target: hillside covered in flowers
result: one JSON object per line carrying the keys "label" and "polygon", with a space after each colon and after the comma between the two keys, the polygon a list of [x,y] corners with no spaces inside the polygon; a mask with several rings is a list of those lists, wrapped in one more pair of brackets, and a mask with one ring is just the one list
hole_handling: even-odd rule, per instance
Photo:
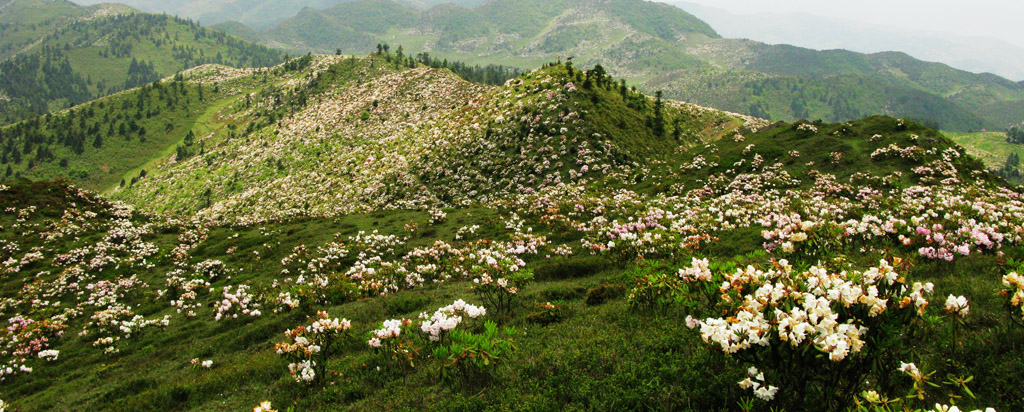
{"label": "hillside covered in flowers", "polygon": [[[582,184],[604,175],[626,175],[652,161],[667,159],[683,148],[695,146],[740,128],[764,126],[764,121],[682,103],[657,101],[627,89],[606,76],[561,65],[544,68],[495,88],[468,83],[446,70],[419,66],[410,68],[404,61],[376,55],[362,58],[324,56],[305,58],[299,72],[280,70],[278,78],[214,67],[205,69],[226,72],[223,78],[201,70],[193,72],[195,82],[217,82],[221,90],[246,90],[256,81],[271,83],[256,92],[240,93],[217,103],[208,135],[197,137],[192,147],[204,147],[203,152],[188,159],[175,158],[149,171],[145,178],[114,196],[149,208],[196,214],[223,222],[251,223],[297,216],[329,216],[382,209],[442,208],[492,202],[565,184]],[[659,136],[652,134],[654,121],[660,123]]]}
{"label": "hillside covered in flowers", "polygon": [[10,181],[0,187],[0,396],[9,410],[724,410],[1020,410],[1024,405],[1019,379],[1024,373],[1024,196],[936,130],[903,119],[872,117],[846,123],[774,123],[641,94],[594,69],[552,63],[496,88],[469,83],[444,70],[407,64],[388,55],[307,56],[267,70],[202,66],[172,81],[213,95],[181,144],[146,164],[146,173],[102,196],[65,181]]}

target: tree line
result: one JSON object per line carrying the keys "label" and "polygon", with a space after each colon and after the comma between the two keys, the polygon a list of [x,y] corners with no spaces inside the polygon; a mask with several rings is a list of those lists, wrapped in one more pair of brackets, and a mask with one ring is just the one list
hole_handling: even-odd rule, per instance
{"label": "tree line", "polygon": [[444,68],[450,70],[461,78],[471,82],[492,85],[500,85],[509,79],[520,76],[522,73],[518,68],[507,66],[490,64],[485,66],[471,65],[458,61],[450,61],[446,59],[436,59],[426,52],[422,52],[415,55],[409,55],[404,52],[403,46],[399,45],[395,52],[391,54],[391,47],[386,43],[379,43],[377,47],[376,54],[385,58],[387,62],[406,67],[413,68],[418,64],[437,69]]}

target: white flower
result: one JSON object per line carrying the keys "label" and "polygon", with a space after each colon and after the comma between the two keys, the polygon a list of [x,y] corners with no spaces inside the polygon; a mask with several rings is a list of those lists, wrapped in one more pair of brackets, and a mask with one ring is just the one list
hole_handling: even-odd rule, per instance
{"label": "white flower", "polygon": [[963,296],[955,296],[950,293],[945,303],[945,311],[949,313],[958,315],[961,317],[966,317],[969,312],[968,300]]}
{"label": "white flower", "polygon": [[755,395],[762,400],[769,401],[773,399],[778,390],[778,388],[774,386],[762,386],[754,390]]}
{"label": "white flower", "polygon": [[900,371],[918,381],[922,380],[924,378],[917,366],[913,363],[905,363],[901,362]]}
{"label": "white flower", "polygon": [[59,354],[59,350],[43,350],[38,353],[38,357],[45,360],[52,361],[57,361]]}
{"label": "white flower", "polygon": [[[253,409],[253,412],[276,412],[276,410],[272,409],[272,405],[270,401],[262,401],[258,406]],[[0,412],[4,412],[1,409]]]}

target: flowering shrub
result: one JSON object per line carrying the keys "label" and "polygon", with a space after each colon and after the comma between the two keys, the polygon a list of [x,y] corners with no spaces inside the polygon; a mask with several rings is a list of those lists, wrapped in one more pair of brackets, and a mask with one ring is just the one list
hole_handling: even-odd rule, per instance
{"label": "flowering shrub", "polygon": [[512,270],[506,277],[499,277],[495,278],[485,272],[473,280],[474,284],[473,289],[488,306],[494,308],[496,312],[507,315],[511,313],[515,301],[521,290],[529,281],[533,279],[533,273],[529,270],[517,270]]}
{"label": "flowering shrub", "polygon": [[288,366],[289,372],[295,381],[310,384],[321,384],[326,376],[326,370],[327,362],[340,340],[346,339],[352,323],[346,319],[330,318],[327,312],[319,311],[315,318],[309,326],[300,326],[285,332],[289,342],[275,344],[275,352],[291,361]]}
{"label": "flowering shrub", "polygon": [[179,269],[166,274],[167,290],[163,293],[170,298],[170,305],[176,308],[177,313],[182,313],[184,310],[186,317],[195,317],[197,309],[201,308],[203,305],[198,299],[200,293],[207,293],[210,288],[210,284],[208,280],[199,276],[193,276],[190,280],[184,277],[184,271]]}
{"label": "flowering shrub", "polygon": [[682,304],[690,309],[704,308],[709,309],[714,305],[713,301],[718,291],[716,280],[712,273],[711,264],[707,259],[698,259],[693,257],[689,267],[680,268],[674,273],[667,273],[660,267],[645,266],[638,269],[635,278],[635,285],[628,295],[629,302],[632,307],[646,311],[655,311],[664,310],[675,304]]}
{"label": "flowering shrub", "polygon": [[208,360],[200,361],[197,357],[190,360],[191,367],[195,368],[210,369],[213,365],[213,360]]}
{"label": "flowering shrub", "polygon": [[159,319],[148,319],[132,311],[130,307],[120,303],[113,303],[99,311],[94,312],[81,335],[87,335],[97,331],[108,336],[94,340],[93,347],[104,347],[104,353],[117,353],[119,350],[114,343],[123,339],[137,339],[146,330],[153,326],[165,328],[170,324],[170,316],[166,315]]}
{"label": "flowering shrub", "polygon": [[[760,399],[771,400],[778,397],[783,405],[828,405],[843,404],[852,398],[863,374],[872,369],[873,362],[880,362],[899,351],[901,339],[911,337],[929,302],[926,297],[932,292],[932,284],[908,284],[886,260],[865,271],[843,271],[835,273],[817,266],[798,272],[783,259],[766,271],[751,266],[722,274],[717,303],[727,316],[698,319],[687,317],[687,326],[698,329],[703,340],[724,352],[751,363],[759,364],[766,374],[757,373],[740,382],[741,387],[752,390]],[[690,282],[708,282],[708,276],[690,276]],[[812,403],[806,403],[808,396],[816,398]]]}
{"label": "flowering shrub", "polygon": [[195,265],[196,277],[208,281],[212,281],[222,276],[227,272],[225,264],[219,260],[205,260]]}
{"label": "flowering shrub", "polygon": [[391,319],[383,322],[380,328],[371,332],[367,344],[388,363],[399,370],[404,371],[415,367],[416,361],[419,355],[419,347],[412,336],[408,331],[413,322],[406,319]]}
{"label": "flowering shrub", "polygon": [[420,328],[423,333],[427,334],[429,340],[433,342],[445,343],[447,335],[458,326],[463,320],[462,314],[472,319],[476,319],[485,315],[487,310],[484,307],[471,305],[460,299],[452,304],[438,309],[432,315],[428,316],[426,312],[421,313],[419,317],[423,319],[420,323]]}
{"label": "flowering shrub", "polygon": [[814,125],[810,123],[801,123],[797,126],[797,130],[808,132],[811,134],[817,133],[818,132],[818,128]]}
{"label": "flowering shrub", "polygon": [[1012,321],[1024,327],[1024,276],[1020,275],[1015,271],[1002,277],[1002,283],[1005,287],[1000,291],[1000,295],[1004,298],[1004,303],[1008,310]]}
{"label": "flowering shrub", "polygon": [[3,346],[2,358],[4,362],[0,367],[0,382],[11,376],[26,373],[31,373],[33,369],[29,365],[31,360],[36,358],[46,361],[52,361],[57,359],[59,351],[48,349],[58,338],[62,337],[66,328],[64,324],[47,319],[37,321],[20,316],[14,316],[8,319],[8,325],[0,336],[0,342]]}
{"label": "flowering shrub", "polygon": [[635,285],[628,295],[628,300],[631,306],[640,310],[649,311],[667,308],[670,305],[676,303],[682,288],[682,284],[677,277],[672,274],[660,272],[641,273],[635,280]]}
{"label": "flowering shrub", "polygon": [[433,209],[429,211],[430,219],[430,224],[439,224],[444,222],[447,218],[447,214],[443,210],[437,209]]}
{"label": "flowering shrub", "polygon": [[219,321],[223,318],[236,318],[240,315],[252,317],[257,317],[261,315],[259,309],[261,305],[256,301],[256,297],[249,292],[250,287],[243,284],[236,287],[234,293],[232,293],[229,286],[225,286],[222,293],[223,299],[215,303],[215,320]]}
{"label": "flowering shrub", "polygon": [[615,220],[593,229],[596,235],[584,239],[583,246],[588,249],[606,255],[622,264],[660,257],[672,258],[684,250],[700,248],[698,247],[715,239],[711,236],[703,233],[682,233],[672,230],[671,223],[680,217],[674,213],[657,207],[653,207],[649,210],[641,212],[635,219],[631,216],[626,224]]}

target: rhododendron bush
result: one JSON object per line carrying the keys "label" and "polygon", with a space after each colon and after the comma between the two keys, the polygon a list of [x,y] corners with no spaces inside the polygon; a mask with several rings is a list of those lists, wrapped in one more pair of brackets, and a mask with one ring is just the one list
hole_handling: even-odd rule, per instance
{"label": "rhododendron bush", "polygon": [[1002,280],[1004,287],[1000,292],[1001,295],[1009,312],[1010,317],[1013,322],[1024,327],[1024,277],[1018,273],[1022,271],[1014,271],[1004,276]]}
{"label": "rhododendron bush", "polygon": [[291,361],[288,366],[289,372],[295,381],[310,384],[323,382],[326,376],[327,362],[337,349],[337,345],[349,336],[349,331],[352,326],[348,319],[331,318],[327,312],[319,311],[308,326],[301,326],[285,331],[288,342],[275,344],[275,352]]}
{"label": "rhododendron bush", "polygon": [[[933,283],[909,281],[900,271],[909,267],[899,258],[879,261],[877,265],[866,269],[814,266],[797,269],[786,260],[773,260],[765,269],[750,265],[739,267],[732,263],[712,264],[706,259],[693,258],[691,264],[670,272],[663,267],[636,273],[637,283],[629,298],[640,308],[682,307],[687,314],[685,324],[713,349],[750,365],[744,378],[737,383],[739,387],[758,399],[791,408],[812,404],[838,408],[849,403],[869,380],[881,387],[892,388],[895,384],[892,374],[902,359],[914,353],[912,342],[922,337],[934,319],[927,314],[934,287]],[[969,313],[969,301],[963,296],[949,295],[941,309],[957,326]],[[921,387],[915,396],[925,399],[925,388]],[[958,342],[955,329],[952,336],[954,349]],[[966,386],[967,379],[961,382],[967,394],[973,395]]]}
{"label": "rhododendron bush", "polygon": [[[784,405],[801,405],[810,400],[837,405],[853,396],[864,379],[877,363],[899,352],[901,339],[912,337],[927,307],[934,286],[929,283],[908,283],[888,261],[882,260],[878,266],[861,271],[849,269],[837,271],[815,266],[797,271],[784,259],[765,270],[750,266],[708,277],[683,275],[685,282],[708,282],[720,285],[717,305],[727,315],[722,317],[686,318],[688,326],[698,331],[703,340],[723,352],[751,362],[768,374],[752,373],[762,379],[758,382],[747,379],[740,382],[741,387],[752,390],[760,399],[771,400],[777,395]],[[708,273],[701,263],[695,260],[691,272]]]}

